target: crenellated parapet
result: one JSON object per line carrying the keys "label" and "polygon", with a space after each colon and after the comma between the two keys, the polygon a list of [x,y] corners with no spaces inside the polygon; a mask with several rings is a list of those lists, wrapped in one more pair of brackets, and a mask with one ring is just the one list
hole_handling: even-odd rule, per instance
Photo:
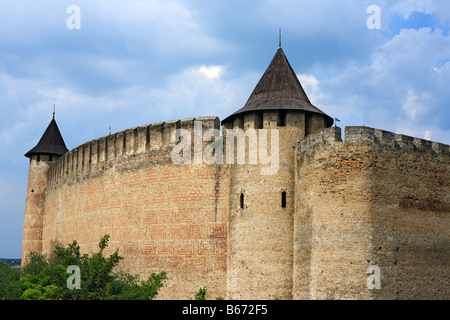
{"label": "crenellated parapet", "polygon": [[110,166],[115,162],[120,161],[126,161],[140,155],[144,155],[149,158],[170,157],[170,153],[172,149],[177,143],[179,138],[176,133],[179,128],[191,132],[191,140],[194,141],[194,135],[196,128],[196,123],[201,122],[202,133],[209,129],[219,129],[220,122],[218,117],[200,117],[198,118],[189,118],[153,123],[124,130],[96,139],[87,142],[69,151],[57,160],[53,162],[48,171],[47,180],[49,188],[55,187],[60,181],[64,181],[91,174],[97,174]]}
{"label": "crenellated parapet", "polygon": [[386,146],[394,147],[406,150],[416,150],[426,152],[434,153],[437,155],[449,155],[449,145],[444,144],[410,136],[367,127],[345,127],[345,142],[363,141],[372,142],[380,145],[381,147]]}
{"label": "crenellated parapet", "polygon": [[[294,217],[294,299],[324,299],[332,293],[336,299],[377,299],[381,300],[435,298],[444,299],[448,294],[445,272],[449,242],[448,231],[450,207],[449,187],[450,175],[450,157],[448,145],[377,129],[357,126],[345,128],[345,141],[341,137],[341,129],[333,127],[308,136],[296,145],[296,183],[295,187],[296,209]],[[381,271],[381,287],[375,290],[366,282],[373,269]]]}
{"label": "crenellated parapet", "polygon": [[399,151],[415,151],[429,153],[430,155],[450,157],[450,151],[449,145],[444,144],[423,139],[373,128],[360,126],[345,127],[345,141],[341,137],[341,128],[337,127],[333,127],[327,128],[317,133],[309,135],[297,144],[297,159],[298,159],[313,152],[316,146],[326,143],[334,144],[339,143],[349,144],[356,143],[368,143],[372,144],[376,147],[381,148],[388,147],[395,148]]}

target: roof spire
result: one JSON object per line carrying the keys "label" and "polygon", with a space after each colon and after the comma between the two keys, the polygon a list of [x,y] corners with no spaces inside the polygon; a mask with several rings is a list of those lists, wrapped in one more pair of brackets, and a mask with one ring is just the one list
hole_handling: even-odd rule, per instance
{"label": "roof spire", "polygon": [[281,26],[279,29],[279,48],[281,48]]}
{"label": "roof spire", "polygon": [[44,154],[60,156],[67,152],[68,150],[63,139],[55,120],[55,106],[54,104],[53,118],[38,143],[35,147],[24,155],[29,158],[36,154]]}
{"label": "roof spire", "polygon": [[309,112],[323,114],[327,120],[328,127],[332,125],[333,119],[312,104],[306,94],[296,74],[292,68],[285,55],[282,48],[278,48],[269,66],[264,73],[247,101],[243,108],[240,109],[223,120],[222,123],[237,115],[249,112],[271,110],[299,110]]}

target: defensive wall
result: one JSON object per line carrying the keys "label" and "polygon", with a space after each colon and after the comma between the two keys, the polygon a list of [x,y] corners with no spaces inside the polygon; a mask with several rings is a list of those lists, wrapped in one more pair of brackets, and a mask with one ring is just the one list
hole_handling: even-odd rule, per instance
{"label": "defensive wall", "polygon": [[[450,270],[449,257],[450,237],[449,223],[450,203],[450,163],[449,146],[425,140],[366,127],[346,127],[344,142],[341,138],[341,128],[329,128],[308,137],[297,144],[296,171],[296,206],[294,222],[294,299],[323,299],[331,297],[338,299],[448,299],[450,295],[448,274]],[[367,281],[372,272],[371,266],[379,267],[380,275],[380,289],[368,289]]]}
{"label": "defensive wall", "polygon": [[96,251],[100,239],[106,234],[110,234],[110,244],[105,253],[110,255],[117,249],[124,258],[119,267],[145,279],[150,273],[164,271],[168,272],[168,282],[157,297],[164,299],[190,299],[202,287],[208,287],[207,298],[250,299],[449,299],[449,263],[450,163],[449,146],[367,127],[346,127],[343,141],[340,128],[332,128],[333,119],[312,105],[282,50],[278,48],[276,54],[244,106],[223,120],[221,136],[219,119],[215,117],[190,118],[139,126],[87,142],[68,152],[55,120],[51,122],[38,144],[25,155],[30,161],[23,234],[23,260],[30,251],[50,253],[55,244],[67,245],[76,239],[84,253]]}
{"label": "defensive wall", "polygon": [[[280,126],[280,112],[269,111],[259,114],[248,114],[223,125],[224,129],[279,129],[280,164],[277,174],[263,176],[260,164],[174,164],[171,153],[176,143],[171,139],[175,129],[185,129],[191,133],[193,151],[196,121],[202,122],[202,133],[209,129],[220,129],[218,117],[189,118],[136,127],[90,141],[70,151],[52,163],[46,173],[45,159],[31,158],[29,187],[39,187],[27,196],[26,227],[24,231],[24,252],[34,250],[49,253],[55,243],[66,245],[77,239],[83,252],[96,251],[99,240],[107,233],[111,236],[106,255],[118,249],[123,258],[121,268],[146,278],[151,272],[168,271],[169,281],[158,297],[164,299],[190,299],[203,286],[208,287],[208,298],[225,297],[232,299],[397,299],[449,298],[448,264],[450,195],[449,191],[450,163],[449,146],[367,127],[346,127],[343,141],[340,128],[320,128],[321,122],[308,127],[304,112],[286,112]],[[373,290],[367,288],[367,268],[375,265],[381,270],[381,288]],[[247,144],[245,156],[247,161],[253,151]],[[202,151],[213,140],[202,142]],[[245,200],[243,208],[240,202],[241,194]]]}
{"label": "defensive wall", "polygon": [[[169,285],[161,293],[160,298],[190,298],[200,287],[207,286],[211,297],[220,296],[236,299],[292,299],[294,190],[295,146],[305,135],[323,129],[326,124],[321,117],[302,111],[266,111],[244,115],[224,124],[224,129],[241,130],[247,135],[251,129],[267,129],[267,153],[273,152],[271,129],[276,129],[276,149],[279,162],[275,172],[262,176],[262,168],[269,168],[270,164],[248,164],[252,154],[260,154],[260,140],[252,147],[247,139],[244,154],[246,163],[237,165],[219,164],[174,164],[171,153],[175,145],[173,135],[176,128],[190,131],[192,151],[196,152],[195,144],[200,138],[203,150],[213,141],[202,136],[209,129],[219,129],[219,119],[215,117],[190,118],[136,127],[88,142],[70,151],[52,164],[47,175],[47,191],[43,218],[42,251],[48,253],[56,242],[66,245],[76,239],[84,252],[94,251],[102,235],[110,233],[111,239],[107,254],[118,248],[125,259],[121,265],[123,269],[146,276],[150,273],[164,270],[169,273]],[[197,120],[202,123],[201,137],[195,137]],[[233,163],[238,163],[239,150],[234,150]],[[240,205],[240,195],[245,196],[245,206]],[[281,203],[282,193],[286,194],[285,207]],[[227,144],[226,130],[223,135],[223,144]],[[224,160],[228,157],[224,148]]]}
{"label": "defensive wall", "polygon": [[[120,264],[121,268],[134,274],[139,273],[144,279],[152,272],[166,271],[169,275],[167,286],[160,293],[160,298],[181,299],[192,298],[200,287],[206,286],[212,296],[226,296],[226,263],[228,224],[228,195],[227,185],[220,182],[229,174],[222,166],[204,164],[172,165],[171,152],[175,144],[170,138],[175,129],[183,128],[193,133],[195,119],[190,118],[132,128],[88,142],[70,151],[55,162],[48,171],[47,188],[43,224],[42,247],[44,253],[48,253],[56,241],[66,245],[76,239],[83,252],[97,251],[100,238],[106,234],[111,235],[110,244],[105,253],[110,255],[119,247],[119,254],[124,257]],[[218,117],[204,117],[196,120],[202,121],[203,130],[219,127]]]}

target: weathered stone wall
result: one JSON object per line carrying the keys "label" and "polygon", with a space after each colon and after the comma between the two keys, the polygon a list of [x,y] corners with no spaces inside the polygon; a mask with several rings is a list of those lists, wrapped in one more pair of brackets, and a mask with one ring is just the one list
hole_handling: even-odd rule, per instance
{"label": "weathered stone wall", "polygon": [[[345,142],[341,141],[339,128],[329,128],[300,142],[297,148],[296,205],[294,236],[294,298],[321,299],[332,297],[340,299],[446,299],[450,297],[448,276],[449,272],[450,212],[450,161],[448,146],[366,127],[347,127]],[[381,272],[381,289],[367,289],[367,267],[377,265]]]}
{"label": "weathered stone wall", "polygon": [[[134,128],[86,143],[70,151],[49,169],[45,207],[43,237],[43,253],[48,252],[56,241],[65,245],[76,239],[84,253],[96,251],[99,240],[107,233],[112,237],[105,254],[111,254],[117,247],[124,258],[119,265],[122,269],[147,277],[151,272],[168,271],[168,283],[158,297],[164,299],[192,299],[200,287],[206,286],[211,297],[226,296],[226,262],[228,227],[228,186],[222,183],[229,173],[220,165],[194,164],[174,164],[170,156],[174,145],[170,138],[175,128],[183,128],[190,131],[193,140],[194,118],[181,121],[173,121]],[[218,128],[218,118],[198,118],[203,124],[203,130],[213,127]]]}
{"label": "weathered stone wall", "polygon": [[[267,175],[262,174],[261,169],[268,166],[262,164],[259,158],[257,164],[250,164],[250,156],[255,155],[261,156],[260,148],[265,142],[260,139],[253,149],[248,143],[245,154],[247,164],[237,164],[230,166],[230,206],[229,211],[231,251],[229,253],[228,276],[228,299],[292,299],[293,275],[293,226],[295,182],[295,146],[297,142],[305,138],[305,112],[291,111],[281,113],[277,111],[264,111],[259,114],[251,113],[246,114],[241,118],[234,118],[233,125],[229,124],[228,128],[235,130],[243,129],[248,134],[253,128],[267,130],[267,150],[270,154],[274,145],[279,154],[279,166],[277,170]],[[282,192],[286,192],[286,208],[282,207]],[[277,132],[277,140],[272,140],[272,130]],[[244,197],[244,206],[241,208],[240,199],[241,193]],[[230,140],[230,134],[226,134],[226,141]],[[286,118],[280,120],[281,115]]]}
{"label": "weathered stone wall", "polygon": [[[99,240],[107,233],[111,236],[106,255],[118,249],[123,258],[119,268],[147,277],[151,272],[168,271],[169,281],[158,297],[164,299],[190,299],[203,286],[208,287],[208,298],[225,297],[232,299],[402,299],[448,299],[450,187],[450,160],[449,146],[365,127],[346,127],[346,141],[342,141],[340,128],[318,129],[326,123],[320,119],[308,119],[303,112],[264,112],[247,114],[223,125],[225,129],[267,129],[267,151],[271,152],[273,129],[279,133],[279,168],[274,174],[263,175],[261,170],[272,165],[260,163],[259,136],[257,145],[245,144],[245,164],[239,164],[236,144],[233,166],[227,163],[227,134],[223,135],[223,164],[195,163],[195,158],[214,140],[202,134],[208,129],[220,129],[217,117],[199,118],[203,126],[200,146],[194,134],[197,121],[193,118],[159,123],[133,128],[88,142],[70,151],[50,165],[47,159],[31,159],[25,217],[23,255],[31,250],[48,253],[57,242],[66,245],[76,239],[84,252],[96,251]],[[191,136],[192,163],[177,165],[171,157],[175,143],[171,138],[175,129],[187,129]],[[381,289],[367,289],[368,267],[375,265],[381,269]],[[281,193],[286,191],[286,207],[282,208]],[[255,164],[250,163],[250,156],[256,153],[258,157]],[[244,208],[240,207],[240,194],[244,195]]]}
{"label": "weathered stone wall", "polygon": [[26,198],[26,205],[25,209],[23,233],[22,254],[22,261],[25,262],[29,252],[41,252],[42,248],[42,240],[43,220],[45,203],[46,183],[47,183],[46,176],[49,166],[49,157],[46,155],[33,155],[30,159],[28,180]]}

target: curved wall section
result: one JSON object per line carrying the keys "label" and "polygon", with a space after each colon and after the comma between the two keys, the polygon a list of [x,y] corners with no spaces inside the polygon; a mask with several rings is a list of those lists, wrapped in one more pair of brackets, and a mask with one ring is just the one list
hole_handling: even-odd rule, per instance
{"label": "curved wall section", "polygon": [[[450,168],[449,146],[443,144],[367,127],[345,127],[345,141],[341,140],[340,128],[329,128],[308,137],[297,145],[296,192],[296,207],[294,221],[294,299],[377,299],[382,300],[447,299],[449,295],[447,274],[448,264],[450,198],[449,194]],[[368,285],[370,279],[371,284],[378,283],[378,288]]]}
{"label": "curved wall section", "polygon": [[[111,254],[119,247],[119,254],[124,257],[120,264],[121,268],[146,277],[153,272],[168,271],[168,283],[158,297],[165,299],[183,299],[192,298],[199,288],[206,286],[211,297],[226,296],[226,268],[228,205],[227,186],[220,182],[229,174],[223,166],[202,164],[177,165],[172,162],[171,152],[175,143],[170,140],[175,129],[184,128],[193,133],[195,119],[184,119],[134,128],[88,142],[70,151],[53,164],[48,173],[43,235],[43,252],[49,252],[55,243],[66,245],[77,239],[83,252],[97,251],[100,238],[106,234],[110,234],[110,243],[105,254]],[[201,118],[203,129],[218,128],[218,118]]]}

